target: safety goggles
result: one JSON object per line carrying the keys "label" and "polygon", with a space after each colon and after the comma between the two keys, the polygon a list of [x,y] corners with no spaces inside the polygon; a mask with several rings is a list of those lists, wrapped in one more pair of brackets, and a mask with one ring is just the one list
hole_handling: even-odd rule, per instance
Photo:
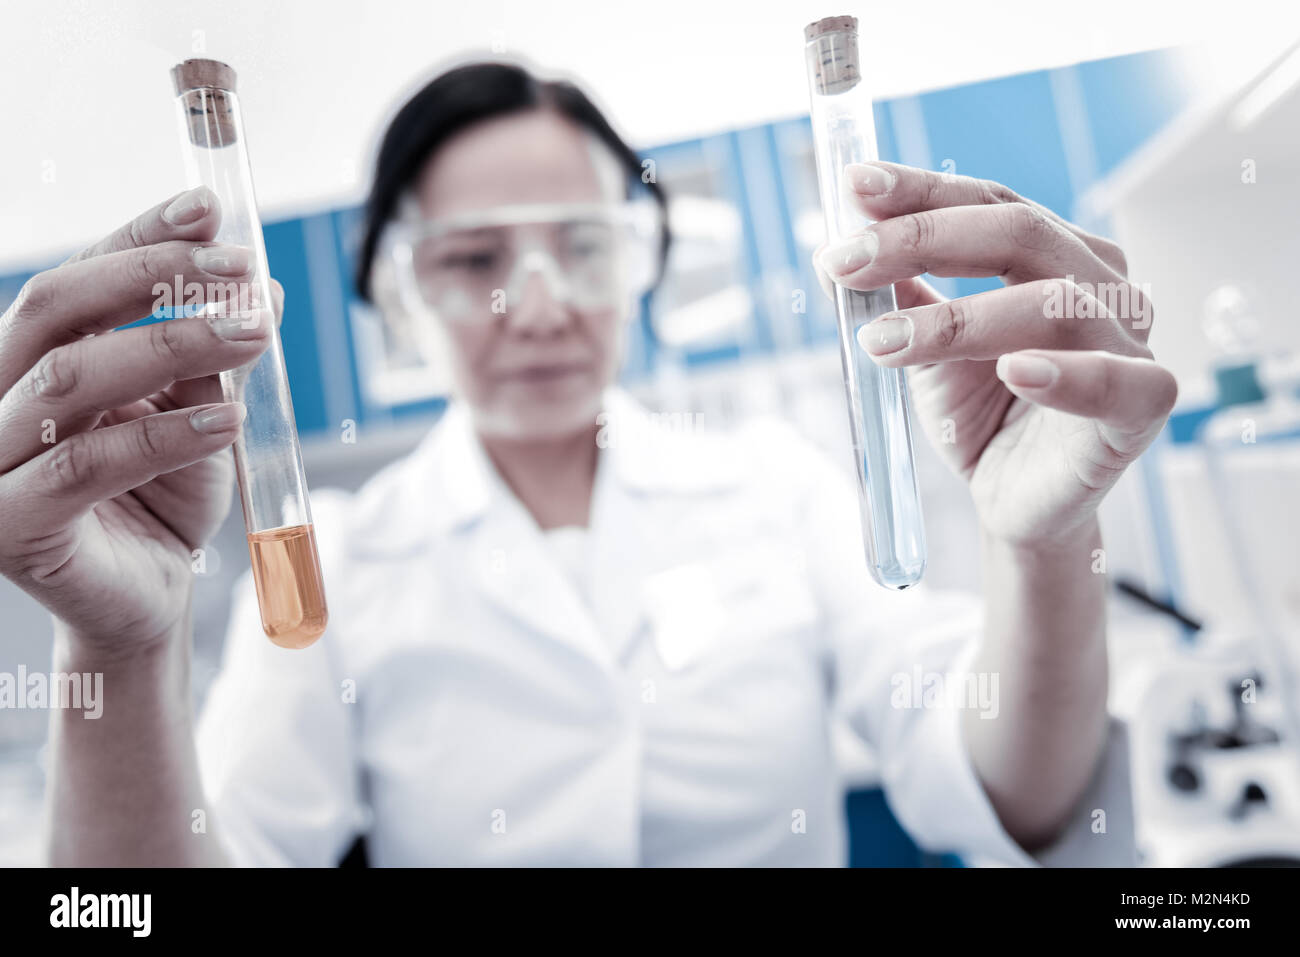
{"label": "safety goggles", "polygon": [[617,203],[556,203],[507,205],[434,220],[419,218],[414,202],[408,196],[401,215],[390,228],[387,240],[401,294],[408,308],[429,312],[450,323],[490,322],[520,305],[534,275],[540,279],[553,299],[581,311],[623,306],[649,290],[655,278],[662,226],[657,205],[648,200]]}

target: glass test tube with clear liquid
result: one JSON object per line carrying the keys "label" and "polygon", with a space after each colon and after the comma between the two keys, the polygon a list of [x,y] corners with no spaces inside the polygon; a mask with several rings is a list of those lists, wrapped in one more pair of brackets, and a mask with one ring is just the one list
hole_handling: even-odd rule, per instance
{"label": "glass test tube with clear liquid", "polygon": [[[859,489],[862,524],[869,568],[877,583],[898,590],[920,582],[926,563],[925,535],[912,444],[905,370],[878,367],[856,339],[862,326],[897,307],[892,285],[866,293],[835,285],[835,296],[843,371]],[[811,117],[820,194],[829,243],[860,232],[872,222],[847,201],[842,179],[846,165],[878,159],[870,93],[860,76],[856,17],[835,17],[818,21],[805,28],[805,50],[811,97]]]}
{"label": "glass test tube with clear liquid", "polygon": [[183,149],[191,186],[208,186],[220,201],[221,223],[214,241],[252,250],[255,268],[248,283],[228,284],[203,309],[243,317],[247,323],[269,322],[273,341],[254,362],[220,374],[225,401],[242,401],[248,411],[233,452],[263,630],[274,643],[290,649],[310,646],[326,629],[328,612],[282,348],[274,317],[264,241],[256,206],[233,69],[219,61],[197,59],[184,61],[172,70]]}

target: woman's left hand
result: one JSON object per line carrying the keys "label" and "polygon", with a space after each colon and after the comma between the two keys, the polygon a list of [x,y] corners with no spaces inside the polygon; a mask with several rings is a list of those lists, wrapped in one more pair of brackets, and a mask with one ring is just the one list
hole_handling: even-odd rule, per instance
{"label": "woman's left hand", "polygon": [[[1022,546],[1066,540],[1092,522],[1098,503],[1124,470],[1157,437],[1178,395],[1174,375],[1154,361],[1147,345],[1153,307],[1140,289],[1128,280],[1124,255],[1116,244],[1086,232],[997,183],[881,162],[847,168],[845,184],[859,210],[876,222],[865,231],[815,255],[820,279],[863,291],[894,284],[900,309],[861,328],[858,342],[881,367],[907,367],[915,412],[936,449],[969,484],[984,530],[1004,541]],[[1006,287],[949,301],[918,277],[927,273],[942,277],[1000,276]]]}

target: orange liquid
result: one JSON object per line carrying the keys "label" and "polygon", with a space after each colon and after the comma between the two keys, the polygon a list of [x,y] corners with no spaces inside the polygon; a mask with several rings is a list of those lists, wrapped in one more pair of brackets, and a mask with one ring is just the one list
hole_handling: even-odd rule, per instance
{"label": "orange liquid", "polygon": [[300,649],[312,645],[327,627],[328,613],[323,586],[323,578],[312,525],[301,525],[249,534],[248,539],[253,573],[264,631],[273,643],[285,648]]}

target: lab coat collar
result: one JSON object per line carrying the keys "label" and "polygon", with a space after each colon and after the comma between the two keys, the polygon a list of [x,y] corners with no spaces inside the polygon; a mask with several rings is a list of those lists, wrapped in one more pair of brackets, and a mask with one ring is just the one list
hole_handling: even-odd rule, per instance
{"label": "lab coat collar", "polygon": [[[478,438],[468,406],[463,401],[453,400],[440,420],[407,458],[390,466],[369,482],[358,496],[353,540],[367,556],[402,555],[428,546],[434,537],[469,527],[497,508],[522,507],[501,479]],[[603,395],[597,442],[601,445],[596,495],[607,482],[629,496],[706,494],[737,488],[744,479],[743,464],[732,454],[730,443],[716,441],[693,413],[654,415],[621,388],[611,387]]]}
{"label": "lab coat collar", "polygon": [[600,426],[598,441],[607,460],[609,473],[627,490],[643,493],[689,494],[725,491],[739,486],[744,478],[743,466],[732,453],[731,445],[709,436],[702,415],[690,412],[650,412],[623,389],[611,387],[603,396],[603,410],[597,421]]}
{"label": "lab coat collar", "polygon": [[[735,488],[743,479],[743,471],[726,444],[707,441],[699,418],[691,413],[651,413],[622,388],[610,387],[602,397],[602,410],[597,420],[601,460],[597,481],[608,476],[630,492],[682,494],[714,492]],[[468,407],[461,401],[452,401],[442,419],[416,451],[417,471],[430,479],[427,487],[433,522],[426,530],[437,533],[460,528],[478,519],[510,493],[499,476],[477,436]]]}

